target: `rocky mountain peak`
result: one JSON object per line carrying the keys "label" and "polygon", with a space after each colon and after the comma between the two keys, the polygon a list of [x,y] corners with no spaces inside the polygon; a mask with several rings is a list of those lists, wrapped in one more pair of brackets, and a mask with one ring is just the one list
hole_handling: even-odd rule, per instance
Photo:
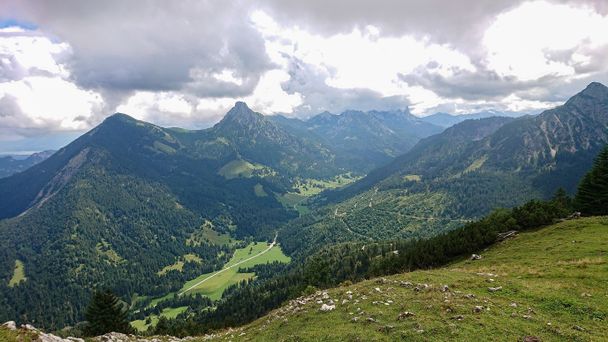
{"label": "rocky mountain peak", "polygon": [[239,101],[235,103],[234,108],[230,109],[218,125],[222,126],[233,123],[232,124],[248,125],[255,124],[263,120],[264,120],[264,116],[261,114],[255,112],[249,108],[245,102]]}
{"label": "rocky mountain peak", "polygon": [[608,102],[608,87],[598,82],[591,82],[585,89],[574,96],[567,101],[565,105],[582,106],[593,103],[604,102]]}

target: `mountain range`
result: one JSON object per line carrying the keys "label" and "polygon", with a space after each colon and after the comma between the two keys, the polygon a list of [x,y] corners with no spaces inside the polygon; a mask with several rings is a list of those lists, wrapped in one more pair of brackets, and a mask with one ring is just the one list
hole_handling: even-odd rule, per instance
{"label": "mountain range", "polygon": [[533,113],[518,112],[502,111],[488,110],[474,113],[455,115],[447,113],[440,112],[426,116],[420,118],[421,121],[427,122],[440,127],[447,128],[464,121],[472,119],[480,119],[494,117],[509,117],[514,118],[522,116],[527,114],[532,115]]}
{"label": "mountain range", "polygon": [[281,241],[288,252],[306,254],[322,245],[354,240],[426,237],[460,226],[464,222],[483,216],[498,207],[512,207],[534,198],[549,198],[560,187],[572,194],[580,179],[591,166],[594,158],[608,141],[608,88],[598,83],[592,83],[561,106],[546,111],[536,116],[527,116],[515,119],[499,117],[464,121],[438,134],[422,140],[408,152],[398,157],[392,162],[371,172],[364,178],[346,187],[325,192],[316,199],[319,209],[306,218],[298,218],[287,227],[281,236]]}
{"label": "mountain range", "polygon": [[442,127],[426,122],[404,110],[386,111],[374,111],[364,112],[350,110],[337,115],[327,112],[322,113],[304,121],[297,119],[289,119],[279,115],[270,117],[271,120],[296,135],[304,137],[312,137],[335,151],[337,161],[354,171],[367,172],[390,161],[395,157],[404,153],[412,147],[421,139],[443,131]]}
{"label": "mountain range", "polygon": [[[596,154],[608,141],[608,88],[594,82],[563,105],[535,116],[470,119],[445,128],[415,117],[407,111],[348,111],[338,115],[323,113],[306,121],[278,116],[263,116],[238,101],[219,123],[205,130],[166,129],[119,113],[108,117],[104,122],[37,165],[0,180],[0,280],[0,319],[38,322],[42,327],[59,328],[81,321],[91,290],[108,286],[130,305],[144,297],[155,298],[178,291],[187,281],[225,266],[237,248],[247,246],[246,242],[277,239],[282,249],[298,264],[323,247],[344,242],[423,238],[452,230],[499,207],[513,207],[533,198],[548,198],[561,186],[572,193],[580,177],[589,169]],[[180,270],[161,272],[181,261]]]}
{"label": "mountain range", "polygon": [[[0,230],[4,237],[0,243],[0,278],[7,280],[0,283],[2,312],[7,318],[29,310],[23,319],[34,319],[48,326],[57,327],[72,323],[82,317],[86,297],[94,287],[109,286],[127,299],[140,295],[155,296],[178,290],[187,280],[222,267],[237,246],[213,243],[201,237],[206,234],[223,234],[235,239],[271,239],[277,229],[298,213],[288,205],[284,205],[283,196],[294,192],[294,187],[307,180],[318,186],[325,179],[368,169],[375,159],[366,154],[337,157],[341,150],[329,141],[299,133],[294,129],[250,110],[245,103],[237,102],[219,123],[208,129],[196,131],[161,127],[118,113],[45,160],[24,171],[0,180]],[[189,262],[178,272],[169,272],[165,277],[148,276],[194,254],[199,262]],[[382,114],[374,114],[399,129],[399,125],[418,125],[408,116],[398,117]],[[418,139],[394,134],[383,138],[387,146],[402,147],[400,139]],[[42,299],[30,295],[34,293],[47,293],[49,288],[57,288]],[[349,127],[354,130],[365,124],[366,116]],[[329,131],[336,121],[315,125]],[[12,281],[18,268],[24,279]],[[386,130],[375,130],[371,134],[386,134]],[[377,148],[384,150],[386,146],[378,143]]]}
{"label": "mountain range", "polygon": [[56,151],[52,150],[45,151],[39,152],[26,156],[14,156],[12,155],[0,156],[0,178],[4,178],[16,173],[21,172],[43,161],[52,155]]}

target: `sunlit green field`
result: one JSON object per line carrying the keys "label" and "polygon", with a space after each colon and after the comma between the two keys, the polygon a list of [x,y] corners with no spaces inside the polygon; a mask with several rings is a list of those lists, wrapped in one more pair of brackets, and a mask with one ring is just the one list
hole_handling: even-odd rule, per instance
{"label": "sunlit green field", "polygon": [[[222,270],[215,272],[200,275],[196,278],[186,282],[178,294],[195,294],[200,293],[214,300],[220,299],[226,288],[247,279],[251,279],[256,275],[253,273],[240,273],[239,270],[244,269],[258,265],[276,261],[286,263],[291,262],[290,258],[283,253],[280,246],[276,245],[269,249],[270,244],[266,242],[254,242],[243,248],[237,249],[231,259],[224,266]],[[155,315],[150,316],[152,323],[147,325],[144,320],[137,320],[130,323],[140,331],[145,331],[150,325],[154,326],[157,322],[159,317]],[[172,314],[176,315],[186,309],[186,306],[181,308],[168,308],[164,309],[161,315],[171,318]],[[174,297],[175,293],[169,293],[164,296],[152,299],[150,306],[155,306],[160,302]],[[202,281],[202,283],[194,287],[193,286]],[[182,310],[178,312],[174,310]]]}
{"label": "sunlit green field", "polygon": [[[152,315],[148,317],[152,320],[150,324],[146,324],[146,320],[136,320],[131,322],[132,326],[139,331],[145,331],[149,328],[147,327],[156,325],[160,317],[156,315]],[[185,311],[187,308],[185,305],[184,307],[172,308],[166,308],[161,312],[160,316],[162,316],[170,319],[175,318],[181,313]]]}
{"label": "sunlit green field", "polygon": [[[259,264],[263,264],[275,261],[288,263],[291,259],[283,254],[279,246],[275,246],[264,253],[270,245],[262,241],[256,243],[252,243],[245,248],[237,249],[231,259],[224,267],[225,270],[202,275],[185,283],[180,292],[195,293],[200,293],[209,297],[215,300],[219,299],[226,288],[243,280],[252,278],[254,273],[239,273],[238,269],[245,269]],[[191,289],[192,286],[208,278],[210,279]],[[231,267],[239,263],[238,267]]]}
{"label": "sunlit green field", "polygon": [[16,260],[13,275],[9,281],[8,285],[9,287],[13,287],[17,285],[23,281],[27,280],[26,276],[25,275],[25,267],[22,261],[18,260]]}

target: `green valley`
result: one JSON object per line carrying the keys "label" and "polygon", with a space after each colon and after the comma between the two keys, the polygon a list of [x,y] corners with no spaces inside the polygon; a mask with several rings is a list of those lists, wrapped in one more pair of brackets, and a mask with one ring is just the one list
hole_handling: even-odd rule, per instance
{"label": "green valley", "polygon": [[[223,292],[229,287],[247,280],[253,280],[257,274],[253,272],[242,272],[255,266],[277,262],[287,264],[291,261],[290,257],[286,256],[274,240],[272,243],[262,242],[253,242],[241,248],[237,248],[230,259],[220,270],[203,274],[184,283],[180,290],[166,294],[160,297],[149,299],[148,308],[152,308],[164,301],[170,300],[176,296],[195,295],[199,294],[216,301],[221,299]],[[187,310],[187,306],[180,307],[167,307],[161,310],[160,315],[153,314],[145,318],[132,321],[131,325],[139,331],[144,331],[156,325],[160,316],[168,318],[174,318]],[[163,275],[170,270],[177,270],[181,271],[184,261],[201,262],[194,256],[187,254],[182,262],[181,258],[176,264],[164,268],[158,275]]]}

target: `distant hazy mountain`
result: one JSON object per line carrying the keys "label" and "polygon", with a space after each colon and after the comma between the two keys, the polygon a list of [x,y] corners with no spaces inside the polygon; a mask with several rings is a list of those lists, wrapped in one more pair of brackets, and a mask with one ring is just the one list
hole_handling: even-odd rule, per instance
{"label": "distant hazy mountain", "polygon": [[22,156],[13,156],[9,155],[5,156],[0,156],[0,178],[7,177],[15,173],[21,172],[32,166],[37,164],[51,156],[56,151],[50,150],[36,153],[24,157]]}
{"label": "distant hazy mountain", "polygon": [[415,147],[386,166],[373,171],[366,177],[345,188],[325,193],[319,202],[335,204],[316,213],[314,223],[305,218],[292,222],[281,235],[287,249],[293,251],[313,249],[323,244],[350,240],[429,236],[443,230],[459,226],[464,220],[481,216],[498,207],[511,207],[533,198],[545,198],[551,196],[560,186],[572,193],[581,177],[591,166],[594,158],[608,142],[608,88],[598,83],[593,83],[561,106],[545,111],[539,115],[516,118],[493,118],[463,121],[440,134],[422,140]]}
{"label": "distant hazy mountain", "polygon": [[445,128],[450,127],[466,120],[473,119],[480,119],[492,117],[509,117],[514,118],[526,115],[533,114],[531,113],[520,112],[498,111],[488,110],[482,112],[458,115],[449,114],[440,112],[420,118],[420,120],[426,122]]}
{"label": "distant hazy mountain", "polygon": [[443,128],[423,121],[412,115],[406,110],[398,110],[394,111],[347,111],[337,115],[325,112],[304,121],[277,116],[269,117],[272,121],[298,135],[319,141],[335,152],[338,164],[344,167],[365,172],[388,162],[393,158],[404,153],[417,143],[422,138],[441,132]]}

